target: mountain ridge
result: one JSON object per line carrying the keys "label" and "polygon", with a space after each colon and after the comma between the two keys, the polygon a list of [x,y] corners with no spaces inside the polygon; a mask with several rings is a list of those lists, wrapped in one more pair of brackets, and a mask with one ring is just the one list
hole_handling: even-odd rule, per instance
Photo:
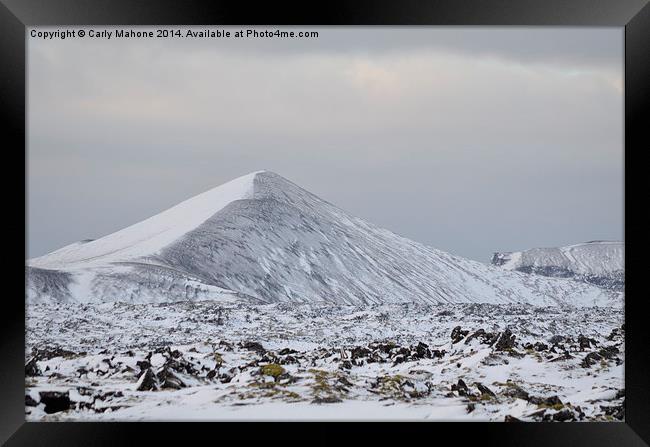
{"label": "mountain ridge", "polygon": [[498,252],[494,253],[491,263],[504,269],[551,277],[571,278],[575,280],[593,284],[606,289],[618,291],[624,291],[624,243],[619,241],[607,241],[597,240],[560,247],[536,248],[513,252]]}
{"label": "mountain ridge", "polygon": [[568,280],[527,275],[461,258],[415,242],[353,216],[271,171],[257,171],[200,194],[153,217],[94,241],[69,246],[27,262],[28,299],[91,301],[151,301],[209,299],[248,299],[260,302],[313,302],[360,305],[402,302],[438,303],[470,302],[578,305],[610,305],[620,302],[617,296],[592,286]]}

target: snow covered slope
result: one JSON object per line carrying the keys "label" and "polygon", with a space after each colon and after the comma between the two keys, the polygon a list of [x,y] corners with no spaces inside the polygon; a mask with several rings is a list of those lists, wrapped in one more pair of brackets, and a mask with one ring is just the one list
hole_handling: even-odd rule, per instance
{"label": "snow covered slope", "polygon": [[157,252],[195,228],[233,201],[251,198],[253,193],[253,180],[257,173],[252,173],[229,182],[185,201],[163,212],[129,227],[96,240],[80,242],[69,245],[44,256],[31,260],[30,265],[37,267],[69,269],[79,267],[85,268],[110,262],[134,260]]}
{"label": "snow covered slope", "polygon": [[523,274],[461,258],[420,244],[352,216],[274,173],[261,171],[237,179],[186,201],[164,212],[132,226],[94,241],[74,244],[28,262],[27,273],[28,299],[39,301],[111,301],[156,302],[201,299],[246,299],[259,302],[318,302],[340,304],[362,304],[412,302],[421,303],[465,303],[469,302],[589,305],[621,305],[621,295],[572,280]]}
{"label": "snow covered slope", "polygon": [[500,253],[495,253],[491,263],[508,270],[513,270],[552,277],[571,278],[593,284],[607,289],[622,291],[624,287],[624,246],[623,242],[605,241],[593,241],[574,245],[556,248],[535,248],[520,252]]}

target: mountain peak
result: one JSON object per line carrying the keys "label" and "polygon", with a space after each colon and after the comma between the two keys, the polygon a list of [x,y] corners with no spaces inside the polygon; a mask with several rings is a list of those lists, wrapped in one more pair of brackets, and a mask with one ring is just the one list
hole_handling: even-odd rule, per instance
{"label": "mountain peak", "polygon": [[184,235],[193,230],[234,202],[241,200],[266,200],[273,199],[279,202],[293,204],[312,202],[319,199],[278,174],[268,170],[258,170],[239,177],[190,198],[162,212],[116,232],[95,240],[82,243],[76,242],[43,256],[29,260],[28,265],[36,267],[55,269],[126,261],[153,255]]}
{"label": "mountain peak", "polygon": [[162,212],[135,224],[96,240],[82,244],[74,243],[41,257],[30,260],[28,265],[45,268],[70,268],[76,265],[83,266],[114,261],[123,261],[153,254],[200,225],[212,216],[234,201],[254,198],[255,185],[261,176],[274,175],[268,171],[255,171],[232,180],[188,199]]}
{"label": "mountain peak", "polygon": [[224,291],[264,302],[325,302],[341,304],[363,304],[401,302],[429,303],[466,302],[562,304],[590,305],[609,302],[610,296],[603,291],[585,284],[551,278],[539,279],[453,256],[391,233],[351,215],[270,170],[261,170],[247,174],[189,199],[159,214],[115,233],[84,244],[77,243],[31,261],[28,275],[34,297],[92,301],[144,301],[222,299]]}

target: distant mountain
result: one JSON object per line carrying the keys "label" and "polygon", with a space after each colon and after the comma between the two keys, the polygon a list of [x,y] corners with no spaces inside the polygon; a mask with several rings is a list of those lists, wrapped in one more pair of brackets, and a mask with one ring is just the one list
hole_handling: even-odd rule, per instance
{"label": "distant mountain", "polygon": [[625,283],[624,266],[624,246],[623,242],[607,241],[592,241],[574,245],[556,248],[535,248],[519,252],[495,253],[492,259],[492,264],[505,269],[540,275],[549,277],[570,278],[595,285],[608,290],[623,291]]}
{"label": "distant mountain", "polygon": [[34,301],[116,301],[155,302],[208,299],[243,299],[256,302],[359,304],[410,302],[425,303],[528,303],[540,305],[621,305],[621,294],[564,278],[550,278],[511,271],[458,257],[399,236],[351,215],[272,172],[262,171],[244,176],[185,201],[151,218],[99,239],[72,244],[47,255],[27,261],[27,299]]}

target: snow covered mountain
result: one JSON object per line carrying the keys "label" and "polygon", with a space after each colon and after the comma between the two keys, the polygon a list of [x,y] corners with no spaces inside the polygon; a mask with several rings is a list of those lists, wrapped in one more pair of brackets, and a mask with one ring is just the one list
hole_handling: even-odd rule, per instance
{"label": "snow covered mountain", "polygon": [[592,241],[574,245],[556,248],[536,248],[519,252],[495,253],[492,260],[492,264],[506,269],[552,277],[571,278],[596,285],[609,290],[624,291],[624,246],[623,242],[605,241]]}
{"label": "snow covered mountain", "polygon": [[530,275],[457,257],[399,236],[351,215],[272,172],[260,171],[239,178],[183,202],[153,217],[97,240],[79,242],[27,262],[26,270],[27,298],[32,301],[102,302],[106,301],[155,302],[208,299],[231,300],[245,299],[254,302],[360,304],[414,302],[419,303],[528,303],[540,305],[621,305],[623,295],[569,279]]}

